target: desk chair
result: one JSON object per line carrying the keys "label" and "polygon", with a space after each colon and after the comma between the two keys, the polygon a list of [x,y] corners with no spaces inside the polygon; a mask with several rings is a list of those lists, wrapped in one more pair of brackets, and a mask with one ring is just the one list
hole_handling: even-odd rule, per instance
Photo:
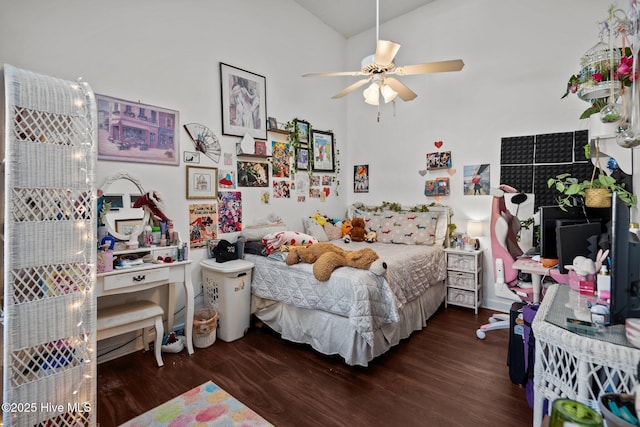
{"label": "desk chair", "polygon": [[[494,276],[496,280],[494,284],[494,291],[496,296],[516,302],[522,301],[531,302],[533,298],[533,288],[518,285],[518,270],[513,267],[515,260],[524,253],[517,242],[517,234],[520,229],[520,220],[507,209],[504,197],[505,192],[516,193],[515,189],[506,185],[501,185],[496,189],[492,189],[493,196],[490,229],[492,255],[494,262]],[[509,314],[493,314],[489,319],[489,323],[482,325],[476,332],[476,336],[480,339],[485,339],[487,330],[506,329],[510,328]]]}

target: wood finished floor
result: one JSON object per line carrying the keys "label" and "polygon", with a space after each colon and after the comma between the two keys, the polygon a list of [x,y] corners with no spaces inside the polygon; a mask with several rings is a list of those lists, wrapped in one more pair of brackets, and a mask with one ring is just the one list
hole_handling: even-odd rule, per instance
{"label": "wood finished floor", "polygon": [[215,383],[278,427],[295,426],[475,426],[524,426],[532,424],[532,412],[526,402],[525,389],[511,383],[506,362],[508,335],[507,330],[490,331],[485,341],[475,338],[475,330],[486,321],[491,312],[482,308],[478,315],[467,309],[450,307],[441,310],[431,319],[424,330],[417,332],[384,355],[374,360],[367,368],[346,366],[339,358],[320,355],[307,346],[285,341],[268,328],[252,327],[242,339],[229,343],[218,340],[211,346],[188,356],[186,350],[178,354],[163,354],[165,365],[158,369],[152,352],[138,352],[98,365],[97,422],[100,427],[116,426],[163,403],[209,380]]}

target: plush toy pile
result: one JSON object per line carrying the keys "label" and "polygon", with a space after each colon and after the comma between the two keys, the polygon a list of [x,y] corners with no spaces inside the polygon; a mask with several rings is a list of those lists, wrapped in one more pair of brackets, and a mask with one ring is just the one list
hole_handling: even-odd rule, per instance
{"label": "plush toy pile", "polygon": [[321,242],[307,246],[290,246],[286,261],[286,265],[292,265],[299,262],[312,263],[314,276],[320,281],[327,281],[335,269],[342,266],[348,266],[360,269],[369,270],[378,275],[382,275],[386,270],[386,263],[380,259],[376,252],[369,248],[365,248],[354,251],[348,251],[330,243]]}

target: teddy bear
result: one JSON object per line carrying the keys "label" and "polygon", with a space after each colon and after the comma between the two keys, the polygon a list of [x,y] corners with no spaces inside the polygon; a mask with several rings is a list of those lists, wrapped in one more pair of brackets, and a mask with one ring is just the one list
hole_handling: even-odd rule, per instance
{"label": "teddy bear", "polygon": [[292,265],[301,261],[305,263],[315,263],[318,258],[323,254],[329,252],[335,252],[342,255],[345,251],[345,250],[333,244],[325,242],[321,242],[306,246],[289,246],[287,256],[285,260],[287,265]]}
{"label": "teddy bear", "polygon": [[363,218],[359,217],[354,217],[351,222],[352,226],[351,233],[350,233],[352,241],[357,242],[361,242],[365,240],[366,231],[365,230],[365,222]]}
{"label": "teddy bear", "polygon": [[291,247],[286,260],[287,265],[292,265],[300,261],[308,263],[313,263],[313,272],[316,279],[320,281],[324,281],[328,280],[335,269],[342,266],[348,266],[361,269],[369,270],[378,275],[382,275],[386,270],[387,266],[385,262],[381,260],[375,251],[369,248],[365,248],[354,251],[347,251],[333,244],[323,242],[305,247],[303,246]]}

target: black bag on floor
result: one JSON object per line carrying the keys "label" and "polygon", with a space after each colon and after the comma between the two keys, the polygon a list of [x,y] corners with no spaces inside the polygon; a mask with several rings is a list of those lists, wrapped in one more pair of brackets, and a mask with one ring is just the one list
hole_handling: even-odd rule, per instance
{"label": "black bag on floor", "polygon": [[525,327],[523,315],[523,309],[527,304],[523,302],[514,302],[511,307],[510,312],[509,346],[508,345],[507,364],[509,367],[509,375],[512,383],[525,386],[527,382],[527,370],[526,359],[527,355],[525,351]]}

